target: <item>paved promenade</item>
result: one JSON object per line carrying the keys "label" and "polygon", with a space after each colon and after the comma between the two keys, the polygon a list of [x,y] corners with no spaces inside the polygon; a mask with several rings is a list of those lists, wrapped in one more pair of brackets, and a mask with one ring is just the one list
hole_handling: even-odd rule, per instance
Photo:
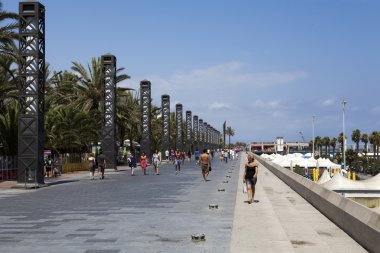
{"label": "paved promenade", "polygon": [[[243,203],[247,196],[239,191],[237,192],[230,252],[233,253],[257,252],[264,253],[268,252],[285,253],[299,253],[303,252],[308,253],[355,253],[368,252],[355,241],[284,183],[268,170],[260,164],[259,169],[258,182],[256,188],[255,199],[259,201],[250,205]],[[238,188],[242,189],[243,185],[242,180],[244,164],[242,162],[239,178]]]}
{"label": "paved promenade", "polygon": [[[82,253],[151,252],[278,252],[345,252],[366,252],[354,241],[268,171],[261,166],[258,181],[256,198],[260,202],[249,205],[243,201],[247,198],[242,192],[242,170],[245,158],[225,164],[215,159],[209,182],[203,182],[199,168],[193,163],[183,165],[181,174],[175,175],[173,164],[162,164],[159,176],[155,176],[151,167],[147,176],[130,176],[129,170],[123,167],[117,172],[107,172],[105,180],[90,180],[87,173],[77,173],[47,180],[51,186],[36,190],[23,190],[9,189],[10,183],[0,183],[0,252],[78,252]],[[196,242],[191,241],[191,234],[202,233],[206,235],[206,241]],[[218,209],[209,209],[209,204],[218,205]]]}

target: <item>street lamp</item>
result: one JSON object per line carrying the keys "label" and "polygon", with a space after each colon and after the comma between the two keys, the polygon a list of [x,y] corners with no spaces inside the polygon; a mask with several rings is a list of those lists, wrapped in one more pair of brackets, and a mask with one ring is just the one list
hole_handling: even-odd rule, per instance
{"label": "street lamp", "polygon": [[343,113],[343,145],[342,149],[343,155],[343,169],[346,170],[346,157],[345,153],[346,149],[346,145],[345,128],[345,107],[347,102],[343,99],[342,103]]}
{"label": "street lamp", "polygon": [[313,137],[312,142],[312,155],[313,159],[315,157],[314,155],[315,149],[314,151],[315,145],[315,135],[314,137],[315,133],[315,117],[317,116],[313,115],[312,118],[313,118],[312,123],[312,139]]}

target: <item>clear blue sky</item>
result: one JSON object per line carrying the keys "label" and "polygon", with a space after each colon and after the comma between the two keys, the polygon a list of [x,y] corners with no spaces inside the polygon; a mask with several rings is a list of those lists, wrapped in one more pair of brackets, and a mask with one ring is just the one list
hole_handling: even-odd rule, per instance
{"label": "clear blue sky", "polygon": [[[350,139],[351,131],[357,128],[366,133],[380,130],[380,15],[380,0],[257,0],[217,1],[190,0],[140,1],[110,0],[105,1],[41,0],[46,8],[46,59],[56,71],[70,69],[72,60],[86,64],[95,56],[110,52],[118,58],[118,67],[124,67],[132,78],[121,85],[138,89],[140,81],[146,78],[152,82],[153,103],[160,105],[160,96],[165,93],[170,94],[172,103],[181,102],[185,110],[189,110],[220,130],[224,121],[236,131],[232,141],[271,141],[282,135],[286,141],[300,141],[300,131],[308,141],[312,138],[312,116],[316,114],[315,135],[335,137],[342,131],[342,100],[347,99],[346,116],[346,129]],[[3,0],[3,9],[18,12],[18,0]]]}

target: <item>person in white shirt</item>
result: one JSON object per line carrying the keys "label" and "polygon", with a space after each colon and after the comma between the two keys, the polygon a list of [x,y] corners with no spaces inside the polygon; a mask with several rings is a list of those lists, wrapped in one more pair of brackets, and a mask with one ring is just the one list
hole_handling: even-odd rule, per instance
{"label": "person in white shirt", "polygon": [[155,175],[160,175],[159,172],[159,167],[160,159],[159,155],[157,151],[155,151],[152,157],[152,162],[154,166],[155,171]]}

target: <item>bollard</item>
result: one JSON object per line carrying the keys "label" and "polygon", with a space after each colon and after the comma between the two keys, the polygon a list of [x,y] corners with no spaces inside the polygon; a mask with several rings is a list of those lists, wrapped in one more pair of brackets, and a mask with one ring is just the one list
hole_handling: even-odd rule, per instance
{"label": "bollard", "polygon": [[191,236],[191,240],[194,242],[198,242],[207,240],[205,239],[205,235],[203,234],[194,234],[192,235]]}
{"label": "bollard", "polygon": [[351,172],[349,170],[347,173],[347,178],[350,179],[351,179]]}
{"label": "bollard", "polygon": [[354,171],[352,174],[352,180],[356,181],[356,173]]}
{"label": "bollard", "polygon": [[209,209],[218,209],[218,204],[209,204]]}

